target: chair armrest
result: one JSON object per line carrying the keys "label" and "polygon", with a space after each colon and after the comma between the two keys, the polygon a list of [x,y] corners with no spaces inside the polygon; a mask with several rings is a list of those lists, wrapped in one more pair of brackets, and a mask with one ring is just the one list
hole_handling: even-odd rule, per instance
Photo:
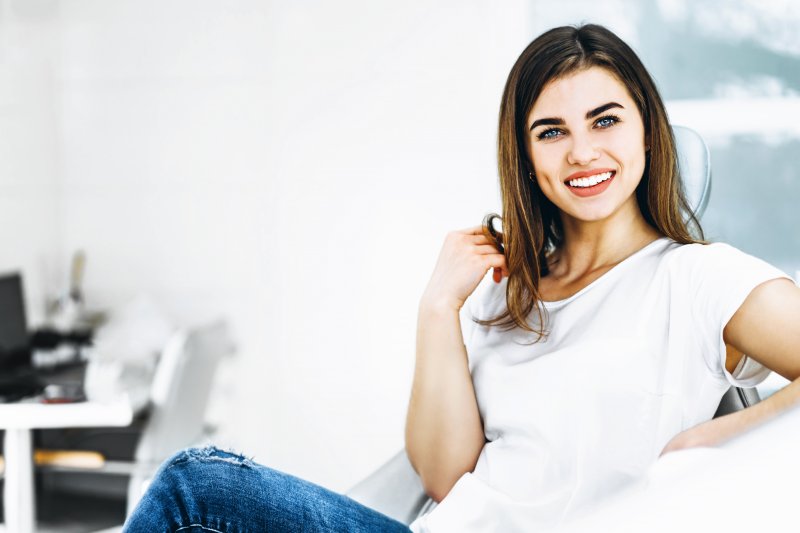
{"label": "chair armrest", "polygon": [[756,388],[743,388],[732,386],[723,396],[714,417],[715,418],[729,414],[754,405],[760,401],[760,397]]}
{"label": "chair armrest", "polygon": [[429,499],[423,488],[421,481],[408,460],[404,449],[396,454],[376,471],[346,492],[347,496],[365,505],[407,525],[414,521]]}

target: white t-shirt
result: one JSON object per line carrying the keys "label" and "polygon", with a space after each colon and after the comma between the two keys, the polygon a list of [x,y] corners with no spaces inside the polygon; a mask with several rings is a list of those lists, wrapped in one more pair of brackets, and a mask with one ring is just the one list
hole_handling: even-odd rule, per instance
{"label": "white t-shirt", "polygon": [[486,440],[473,473],[465,473],[439,505],[410,525],[417,533],[511,531],[538,531],[552,527],[641,477],[673,436],[712,417],[729,385],[752,387],[766,378],[770,370],[745,356],[732,374],[725,369],[726,351],[722,335],[724,326],[754,288],[767,280],[789,276],[763,261],[722,243],[681,245],[665,237],[648,244],[568,299],[545,303],[549,337],[532,345],[535,335],[516,328],[506,332],[500,326],[484,327],[471,322],[470,314],[482,319],[495,317],[506,308],[505,294],[507,279],[496,285],[489,272],[462,309],[462,331]]}

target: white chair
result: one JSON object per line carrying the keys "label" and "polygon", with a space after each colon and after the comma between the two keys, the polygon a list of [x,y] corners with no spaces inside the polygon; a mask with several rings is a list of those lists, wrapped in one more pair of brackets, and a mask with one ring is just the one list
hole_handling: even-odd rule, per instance
{"label": "white chair", "polygon": [[150,394],[149,413],[131,461],[107,460],[98,468],[85,468],[57,465],[39,467],[44,472],[68,473],[69,477],[61,480],[56,486],[79,488],[85,493],[119,492],[119,483],[111,483],[110,476],[118,480],[128,476],[126,514],[130,514],[141,496],[149,480],[163,461],[180,449],[198,444],[204,439],[205,415],[214,376],[223,356],[232,353],[234,348],[227,325],[223,320],[205,327],[175,332],[164,348],[155,373]]}
{"label": "white chair", "polygon": [[234,348],[226,323],[220,322],[207,327],[177,334],[173,337],[165,348],[163,358],[155,375],[151,394],[152,414],[136,449],[128,490],[127,515],[131,512],[140,498],[149,480],[163,461],[180,449],[200,443],[204,439],[205,427],[205,415],[213,380],[222,357],[232,352]]}

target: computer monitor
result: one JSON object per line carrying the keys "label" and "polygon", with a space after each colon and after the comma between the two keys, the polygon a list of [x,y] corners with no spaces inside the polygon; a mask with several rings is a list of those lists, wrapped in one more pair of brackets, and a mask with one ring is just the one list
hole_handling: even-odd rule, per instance
{"label": "computer monitor", "polygon": [[0,276],[0,369],[30,364],[29,339],[27,328],[22,278],[19,272]]}

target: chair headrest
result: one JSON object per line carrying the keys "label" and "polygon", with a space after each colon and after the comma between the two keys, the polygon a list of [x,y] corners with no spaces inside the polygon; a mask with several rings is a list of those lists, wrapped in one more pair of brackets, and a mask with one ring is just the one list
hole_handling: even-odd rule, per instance
{"label": "chair headrest", "polygon": [[710,156],[708,148],[701,136],[692,129],[681,126],[672,126],[678,154],[678,162],[686,198],[695,216],[699,219],[705,210],[709,200],[711,185]]}

